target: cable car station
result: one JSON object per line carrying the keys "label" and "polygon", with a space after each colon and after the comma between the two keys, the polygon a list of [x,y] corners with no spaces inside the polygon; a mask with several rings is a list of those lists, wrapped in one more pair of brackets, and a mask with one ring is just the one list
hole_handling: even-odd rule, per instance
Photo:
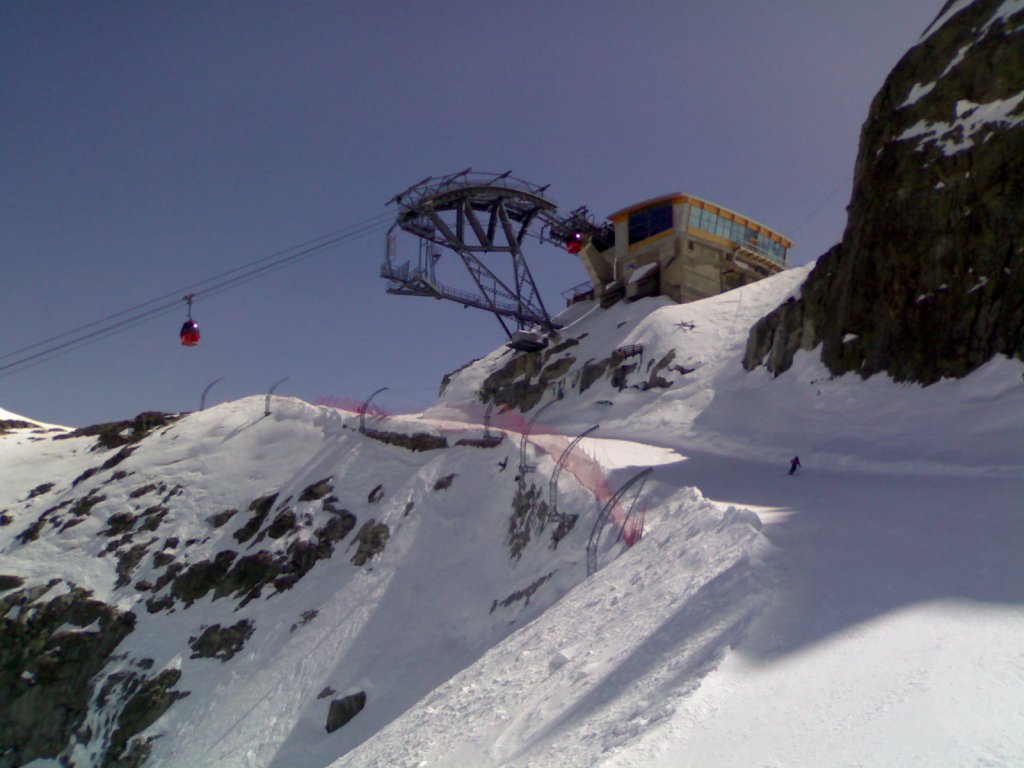
{"label": "cable car station", "polygon": [[[609,224],[597,224],[584,206],[563,214],[544,194],[547,188],[512,177],[510,173],[488,174],[467,170],[441,178],[428,177],[389,200],[399,211],[388,235],[381,275],[388,283],[387,293],[444,299],[493,313],[509,339],[507,346],[524,352],[544,349],[557,324],[545,307],[522,250],[526,236],[556,244],[580,259],[590,279],[590,287],[576,293],[569,302],[592,297],[606,307],[622,299],[631,300],[660,294],[682,303],[713,296],[785,270],[791,241],[760,223],[703,199],[679,193],[646,200],[609,215]],[[436,269],[444,248],[457,254],[476,290],[461,289],[439,280]],[[401,230],[418,239],[417,264],[396,261],[396,235]]]}
{"label": "cable car station", "polygon": [[601,249],[594,243],[587,243],[579,250],[579,257],[591,280],[597,298],[607,305],[621,298],[633,299],[653,295],[664,295],[680,303],[710,297],[785,270],[790,241],[776,232],[744,216],[697,197],[681,194],[672,194],[644,201],[609,215],[614,227],[614,247]]}

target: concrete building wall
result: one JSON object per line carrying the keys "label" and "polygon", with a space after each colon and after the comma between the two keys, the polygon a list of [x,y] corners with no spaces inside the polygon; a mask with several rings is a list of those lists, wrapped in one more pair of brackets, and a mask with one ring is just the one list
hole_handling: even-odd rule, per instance
{"label": "concrete building wall", "polygon": [[683,302],[704,298],[720,293],[722,289],[721,270],[721,254],[708,246],[679,238],[680,251],[679,256],[663,268],[661,283],[663,293],[676,301]]}

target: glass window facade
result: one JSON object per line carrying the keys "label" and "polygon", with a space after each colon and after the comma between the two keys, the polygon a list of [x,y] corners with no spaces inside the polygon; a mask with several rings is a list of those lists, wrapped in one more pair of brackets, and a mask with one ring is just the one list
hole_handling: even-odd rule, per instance
{"label": "glass window facade", "polygon": [[673,228],[673,205],[671,201],[667,201],[635,211],[630,213],[628,222],[629,232],[629,244],[632,245],[662,232]]}
{"label": "glass window facade", "polygon": [[740,223],[726,218],[718,214],[695,206],[691,206],[688,227],[702,231],[728,240],[737,244],[743,244],[756,250],[766,257],[780,265],[785,265],[786,255],[786,247],[765,235]]}

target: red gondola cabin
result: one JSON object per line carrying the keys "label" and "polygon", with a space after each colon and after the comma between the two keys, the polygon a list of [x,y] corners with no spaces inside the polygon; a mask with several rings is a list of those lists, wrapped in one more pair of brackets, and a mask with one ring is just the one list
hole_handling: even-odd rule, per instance
{"label": "red gondola cabin", "polygon": [[198,324],[191,319],[187,319],[182,325],[180,333],[181,344],[188,347],[197,346],[200,341],[200,333]]}

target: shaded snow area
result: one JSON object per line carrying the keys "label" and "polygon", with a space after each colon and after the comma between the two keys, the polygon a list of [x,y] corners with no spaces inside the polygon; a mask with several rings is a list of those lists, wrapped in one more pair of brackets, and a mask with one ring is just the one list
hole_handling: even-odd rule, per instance
{"label": "shaded snow area", "polygon": [[[530,412],[484,408],[479,388],[518,353],[500,349],[455,374],[437,404],[420,415],[370,418],[362,435],[356,414],[279,397],[266,417],[263,397],[232,402],[159,426],[128,447],[102,448],[93,435],[58,439],[41,427],[19,427],[0,434],[0,573],[43,585],[58,577],[43,600],[78,586],[137,618],[95,679],[84,723],[67,756],[77,766],[94,765],[109,746],[119,714],[115,682],[131,671],[180,673],[172,690],[187,694],[138,730],[151,766],[521,767],[836,766],[1024,766],[1024,386],[1019,362],[997,358],[965,379],[922,387],[876,378],[831,377],[809,350],[781,377],[740,366],[750,325],[799,290],[808,266],[705,301],[682,305],[652,298],[602,309],[580,304],[559,336],[568,359]],[[625,483],[650,466],[653,470],[637,496],[623,495],[592,550],[597,572],[588,577],[587,551],[602,510]],[[584,368],[626,348],[630,370],[589,380]],[[243,627],[237,641],[208,654],[198,639],[211,627]],[[328,713],[336,701],[366,703],[347,723],[328,733]],[[617,537],[629,511],[644,515],[644,536],[630,547]],[[252,571],[270,562],[280,571],[255,587]],[[184,577],[220,563],[209,586]],[[500,444],[482,440],[485,414]],[[556,489],[549,486],[559,458],[565,458]],[[566,455],[574,436],[600,425]],[[523,472],[520,435],[530,426]],[[33,667],[17,685],[38,685]],[[787,475],[794,454],[803,467]]]}

